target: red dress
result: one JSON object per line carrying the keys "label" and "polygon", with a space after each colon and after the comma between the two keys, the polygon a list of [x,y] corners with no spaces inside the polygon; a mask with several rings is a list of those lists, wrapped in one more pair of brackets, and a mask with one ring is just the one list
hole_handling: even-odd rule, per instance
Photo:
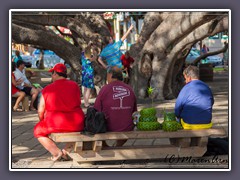
{"label": "red dress", "polygon": [[70,80],[64,79],[60,79],[45,87],[42,91],[42,95],[45,101],[45,112],[44,119],[35,125],[34,130],[34,135],[36,138],[41,137],[46,137],[50,134],[54,132],[78,132],[83,130],[84,126],[84,114],[80,106],[81,105],[80,90],[76,82]]}
{"label": "red dress", "polygon": [[[12,95],[14,95],[16,93],[20,91],[20,90],[16,88],[16,87],[12,82]],[[12,71],[12,77],[15,79],[14,73]]]}

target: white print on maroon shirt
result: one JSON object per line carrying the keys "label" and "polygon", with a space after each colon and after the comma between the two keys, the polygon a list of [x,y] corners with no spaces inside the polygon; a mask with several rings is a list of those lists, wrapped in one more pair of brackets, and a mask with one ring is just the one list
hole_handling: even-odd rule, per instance
{"label": "white print on maroon shirt", "polygon": [[128,106],[123,107],[123,99],[126,97],[130,96],[130,92],[129,89],[124,88],[126,87],[120,86],[113,86],[113,92],[116,92],[113,95],[113,99],[116,100],[118,100],[119,98],[120,102],[120,106],[118,107],[111,107],[111,109],[129,109],[132,107]]}

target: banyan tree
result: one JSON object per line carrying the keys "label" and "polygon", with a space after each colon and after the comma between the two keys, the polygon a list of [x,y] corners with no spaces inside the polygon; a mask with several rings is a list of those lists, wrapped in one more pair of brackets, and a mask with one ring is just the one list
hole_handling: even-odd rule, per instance
{"label": "banyan tree", "polygon": [[[130,82],[138,98],[147,98],[147,88],[150,86],[155,88],[152,98],[162,100],[175,98],[178,94],[183,85],[182,71],[186,57],[194,44],[195,44],[210,36],[212,36],[220,32],[228,31],[229,26],[228,22],[229,18],[229,13],[224,11],[208,12],[196,12],[186,11],[182,12],[145,12],[143,23],[137,42],[130,47],[130,54],[135,60],[133,67],[133,71]],[[42,49],[48,49],[53,51],[70,65],[73,71],[76,76],[75,80],[79,80],[81,72],[80,57],[82,49],[91,41],[100,51],[104,47],[103,38],[110,35],[108,26],[102,15],[104,12],[12,12],[12,42],[26,44]],[[100,88],[105,84],[106,72],[97,62],[94,63],[95,77],[95,85]],[[72,43],[61,37],[48,28],[49,26],[60,27],[65,27],[71,30],[71,35]],[[203,56],[218,54],[225,51],[228,44],[223,48],[215,52],[211,52]],[[200,57],[193,62],[197,64],[200,59],[205,57]]]}

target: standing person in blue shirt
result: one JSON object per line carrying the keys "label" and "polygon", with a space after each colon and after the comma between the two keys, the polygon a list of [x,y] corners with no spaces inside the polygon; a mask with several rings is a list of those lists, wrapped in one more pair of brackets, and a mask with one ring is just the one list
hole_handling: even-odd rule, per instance
{"label": "standing person in blue shirt", "polygon": [[[102,51],[99,56],[98,60],[101,65],[106,69],[108,70],[111,67],[116,66],[122,69],[123,67],[122,63],[120,57],[121,59],[122,52],[121,54],[120,47],[121,47],[123,42],[127,37],[133,28],[133,25],[131,25],[127,31],[119,41],[115,43],[113,42],[113,38],[111,37],[106,37],[105,41],[106,40],[108,44]],[[107,65],[102,61],[106,59]],[[109,77],[109,72],[108,75]]]}
{"label": "standing person in blue shirt", "polygon": [[214,103],[214,99],[211,90],[208,86],[208,85],[203,82],[199,79],[199,72],[198,67],[194,66],[188,66],[183,72],[184,77],[186,81],[186,85],[183,87],[178,96],[176,101],[175,108],[175,114],[177,118],[181,120],[181,123],[184,129],[200,129],[211,128],[212,126],[212,107]]}

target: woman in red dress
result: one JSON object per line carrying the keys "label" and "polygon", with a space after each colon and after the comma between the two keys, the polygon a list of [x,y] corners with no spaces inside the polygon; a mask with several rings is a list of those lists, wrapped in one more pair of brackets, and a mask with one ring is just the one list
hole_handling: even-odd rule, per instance
{"label": "woman in red dress", "polygon": [[12,72],[11,76],[12,82],[12,97],[18,98],[17,99],[14,106],[13,107],[13,111],[23,111],[23,110],[19,108],[19,106],[20,102],[24,99],[25,95],[26,94],[15,87],[23,82],[24,81],[20,79],[16,81],[15,77],[13,72],[14,72],[16,68],[16,65],[13,61],[12,63]]}
{"label": "woman in red dress", "polygon": [[38,109],[38,113],[40,122],[35,125],[34,130],[34,135],[39,141],[52,155],[52,160],[55,161],[61,158],[66,158],[66,147],[61,151],[52,140],[48,136],[49,134],[59,132],[78,132],[83,130],[84,126],[84,114],[81,108],[81,102],[80,89],[76,82],[66,79],[67,75],[67,70],[65,65],[58,63],[51,70],[53,83],[47,86],[42,90],[42,94],[39,105]]}

